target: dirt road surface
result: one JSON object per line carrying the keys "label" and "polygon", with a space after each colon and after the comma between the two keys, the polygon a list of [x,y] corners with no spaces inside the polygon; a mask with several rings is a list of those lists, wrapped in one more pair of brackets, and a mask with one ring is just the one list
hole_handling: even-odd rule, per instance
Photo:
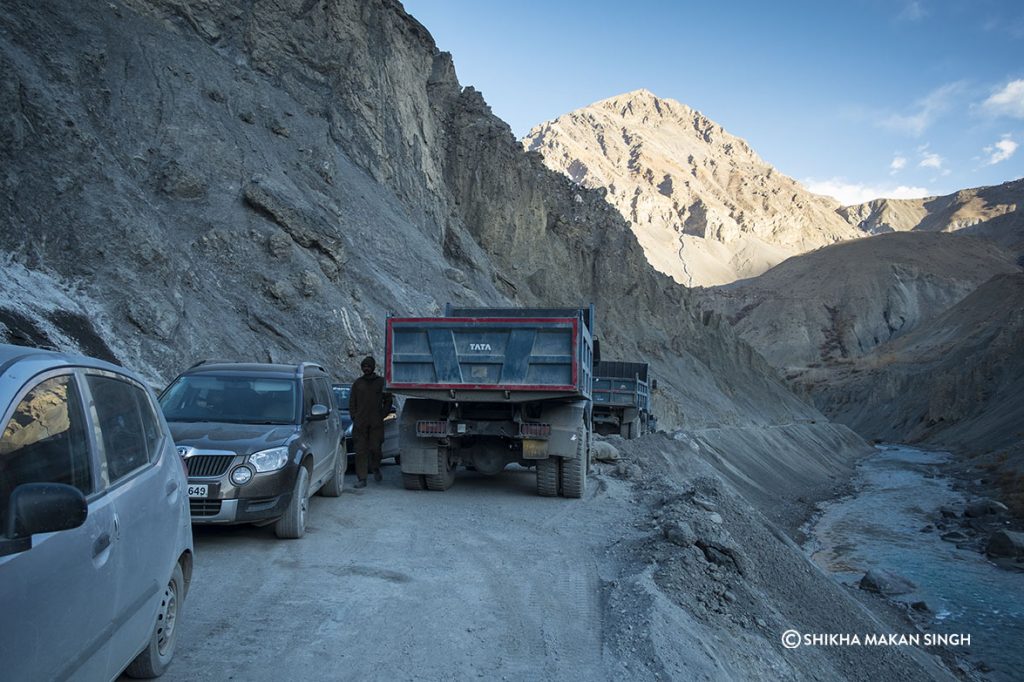
{"label": "dirt road surface", "polygon": [[754,429],[744,437],[718,438],[732,454],[725,478],[714,466],[725,461],[705,445],[660,435],[616,443],[623,458],[616,464],[596,464],[583,500],[537,497],[534,472],[513,467],[493,479],[460,469],[454,487],[445,493],[404,491],[397,466],[384,466],[384,481],[356,492],[350,485],[339,499],[313,497],[305,538],[295,541],[277,540],[270,527],[195,527],[195,573],[181,622],[176,657],[164,681],[237,680],[248,682],[291,680],[659,680],[952,679],[935,650],[865,647],[783,647],[779,637],[790,628],[809,633],[898,632],[912,626],[885,604],[841,585],[819,568],[727,479],[735,476],[766,513],[782,521],[799,515],[787,496],[790,476],[772,478],[763,461],[744,455],[743,447],[759,443],[765,429]]}
{"label": "dirt road surface", "polygon": [[605,648],[600,583],[615,576],[614,560],[605,548],[629,530],[629,485],[613,478],[593,480],[585,500],[537,497],[533,472],[514,467],[494,479],[461,470],[455,486],[444,494],[401,490],[398,466],[384,466],[384,482],[356,491],[349,476],[346,491],[339,499],[313,497],[306,537],[296,541],[276,540],[270,527],[195,528],[195,574],[182,621],[176,657],[164,680],[380,679],[525,678],[604,679],[626,670]]}

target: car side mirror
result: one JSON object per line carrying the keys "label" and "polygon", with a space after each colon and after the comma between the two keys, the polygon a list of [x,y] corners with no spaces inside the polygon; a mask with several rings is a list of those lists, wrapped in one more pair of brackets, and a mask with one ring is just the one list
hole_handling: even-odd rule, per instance
{"label": "car side mirror", "polygon": [[325,420],[330,413],[330,408],[320,403],[312,405],[308,419],[311,421]]}
{"label": "car side mirror", "polygon": [[57,483],[26,483],[16,487],[10,496],[4,538],[0,540],[0,556],[26,551],[32,548],[32,534],[52,532],[77,528],[85,522],[88,512],[87,501],[81,491],[69,485]]}

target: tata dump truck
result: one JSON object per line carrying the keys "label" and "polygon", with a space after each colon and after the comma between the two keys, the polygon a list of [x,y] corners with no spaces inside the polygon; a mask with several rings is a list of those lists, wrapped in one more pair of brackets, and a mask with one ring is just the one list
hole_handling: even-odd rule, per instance
{"label": "tata dump truck", "polygon": [[399,423],[402,479],[407,490],[446,490],[453,484],[458,466],[495,476],[512,463],[535,468],[538,495],[580,498],[585,494],[592,428],[592,393],[594,337],[594,308],[465,308],[448,306],[444,317],[422,318],[389,317],[386,326],[385,375],[387,391],[407,396]]}
{"label": "tata dump truck", "polygon": [[651,410],[651,389],[656,387],[656,381],[649,379],[649,367],[647,363],[606,361],[599,361],[594,366],[593,399],[593,421],[595,430],[603,435],[618,434],[627,439],[632,439],[654,430],[657,421]]}

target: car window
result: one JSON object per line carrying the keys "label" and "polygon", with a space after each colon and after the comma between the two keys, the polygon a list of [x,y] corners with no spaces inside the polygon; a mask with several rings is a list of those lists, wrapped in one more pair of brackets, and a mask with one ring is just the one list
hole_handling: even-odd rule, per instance
{"label": "car window", "polygon": [[303,415],[307,417],[311,414],[311,408],[316,402],[316,396],[313,379],[303,379]]}
{"label": "car window", "polygon": [[105,376],[89,375],[87,379],[98,418],[109,482],[112,484],[138,468],[148,463],[155,452],[159,433],[154,426],[151,413],[147,422],[146,413],[150,410],[148,397],[141,389],[125,381]]}
{"label": "car window", "polygon": [[0,528],[4,527],[10,494],[19,484],[45,482],[71,484],[86,494],[93,492],[94,486],[89,457],[88,437],[76,381],[73,376],[67,375],[47,379],[30,390],[19,403],[0,436]]}
{"label": "car window", "polygon": [[315,398],[316,402],[329,408],[333,408],[329,384],[325,378],[316,378],[313,380],[315,391]]}
{"label": "car window", "polygon": [[296,380],[237,376],[219,376],[200,374],[180,376],[161,396],[160,403],[167,421],[175,422],[213,422],[262,424],[271,423],[296,423],[295,411],[297,388]]}
{"label": "car window", "polygon": [[350,387],[335,385],[333,388],[334,396],[336,405],[343,410],[348,410]]}

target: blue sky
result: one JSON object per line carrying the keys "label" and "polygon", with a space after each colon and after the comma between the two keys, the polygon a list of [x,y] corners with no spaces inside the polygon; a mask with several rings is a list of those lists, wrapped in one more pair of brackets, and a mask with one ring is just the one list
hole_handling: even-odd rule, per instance
{"label": "blue sky", "polygon": [[563,0],[504,2],[489,0],[404,0],[405,9],[429,29],[441,50],[452,52],[461,84],[474,86],[520,138],[536,124],[602,99],[642,87],[693,107],[743,139],[766,161],[812,189],[852,204],[880,196],[904,197],[951,193],[959,189],[996,184],[1024,176],[1024,2],[1000,0],[844,0],[730,2]]}

